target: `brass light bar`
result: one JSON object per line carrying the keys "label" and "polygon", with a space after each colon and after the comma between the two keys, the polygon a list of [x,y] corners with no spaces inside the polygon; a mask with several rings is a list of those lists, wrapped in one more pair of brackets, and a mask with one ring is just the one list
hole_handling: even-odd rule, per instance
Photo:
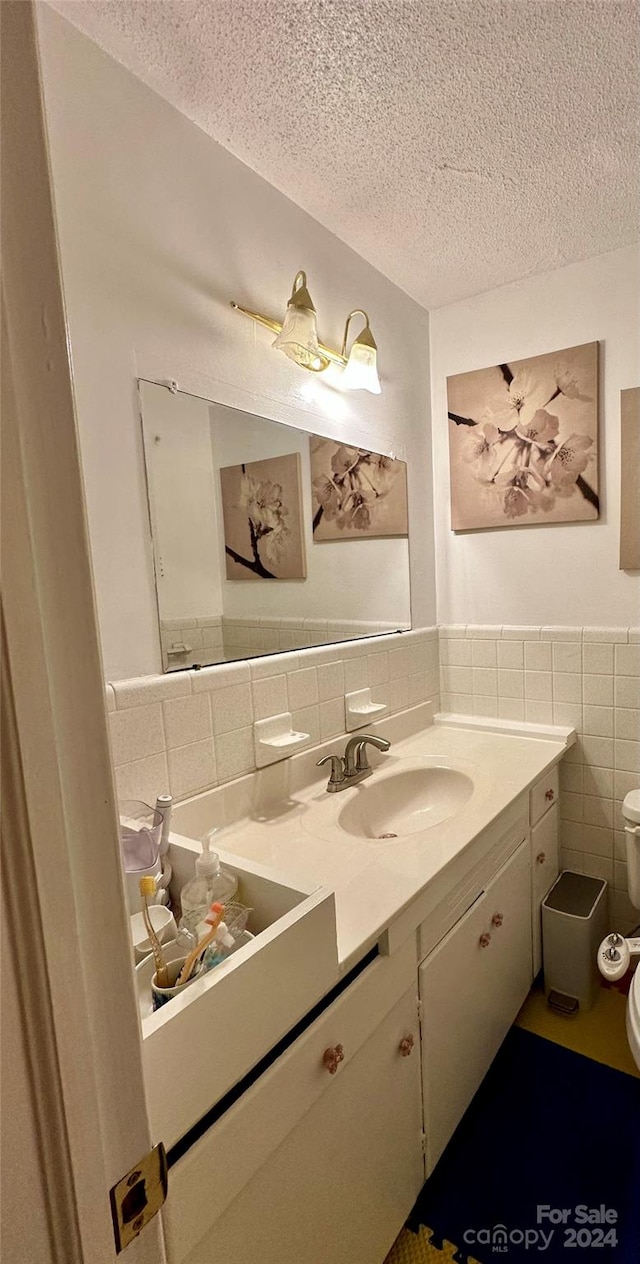
{"label": "brass light bar", "polygon": [[[232,300],[230,306],[276,334],[280,333],[282,329],[282,322],[276,320],[246,308]],[[347,357],[319,342],[318,346],[321,353],[327,360],[343,368],[347,365]],[[321,371],[329,365],[324,365]]]}

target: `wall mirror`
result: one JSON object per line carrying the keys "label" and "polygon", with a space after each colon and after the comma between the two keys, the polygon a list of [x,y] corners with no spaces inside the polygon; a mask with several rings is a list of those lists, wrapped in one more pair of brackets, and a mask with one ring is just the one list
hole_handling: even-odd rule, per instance
{"label": "wall mirror", "polygon": [[163,670],[213,664],[410,628],[410,606],[406,463],[347,443],[349,439],[331,439],[141,379],[139,389]]}

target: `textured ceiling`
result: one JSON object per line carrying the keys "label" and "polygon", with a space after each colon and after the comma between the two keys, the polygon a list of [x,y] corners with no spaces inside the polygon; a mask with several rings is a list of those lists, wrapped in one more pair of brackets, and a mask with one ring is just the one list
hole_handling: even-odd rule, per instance
{"label": "textured ceiling", "polygon": [[237,156],[324,224],[418,301],[431,308],[630,243],[638,237],[639,10],[637,0],[51,0],[54,7]]}

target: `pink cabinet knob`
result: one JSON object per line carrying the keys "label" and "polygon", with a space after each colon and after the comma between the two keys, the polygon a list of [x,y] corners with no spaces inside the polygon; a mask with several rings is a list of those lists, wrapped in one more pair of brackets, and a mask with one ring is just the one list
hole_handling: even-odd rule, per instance
{"label": "pink cabinet knob", "polygon": [[399,1051],[402,1057],[408,1057],[412,1052],[414,1045],[414,1039],[413,1035],[408,1035],[401,1040],[399,1046]]}
{"label": "pink cabinet knob", "polygon": [[344,1059],[344,1050],[342,1045],[339,1044],[334,1047],[330,1047],[325,1050],[323,1057],[323,1064],[328,1071],[332,1075],[336,1073],[339,1065]]}
{"label": "pink cabinet knob", "polygon": [[555,793],[553,788],[548,788],[545,794],[546,801],[553,801],[555,797]]}
{"label": "pink cabinet knob", "polygon": [[479,945],[482,949],[488,947],[491,941],[491,936],[489,932],[484,932],[479,938]]}
{"label": "pink cabinet knob", "polygon": [[536,857],[536,862],[539,866],[545,864],[547,858],[545,852],[541,850]]}
{"label": "pink cabinet knob", "polygon": [[504,918],[502,914],[497,912],[493,915],[492,920],[492,925],[497,928],[502,927]]}

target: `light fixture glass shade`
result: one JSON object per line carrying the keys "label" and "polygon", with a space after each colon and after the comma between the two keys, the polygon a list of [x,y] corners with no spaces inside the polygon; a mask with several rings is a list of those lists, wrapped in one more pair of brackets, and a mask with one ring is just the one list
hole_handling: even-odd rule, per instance
{"label": "light fixture glass shade", "polygon": [[376,394],[382,393],[377,368],[377,348],[355,339],[351,349],[347,363],[341,380],[343,386],[348,389],[364,389]]}
{"label": "light fixture glass shade", "polygon": [[282,327],[272,345],[283,352],[297,364],[312,371],[321,371],[328,364],[319,351],[315,310],[290,303],[287,308]]}

